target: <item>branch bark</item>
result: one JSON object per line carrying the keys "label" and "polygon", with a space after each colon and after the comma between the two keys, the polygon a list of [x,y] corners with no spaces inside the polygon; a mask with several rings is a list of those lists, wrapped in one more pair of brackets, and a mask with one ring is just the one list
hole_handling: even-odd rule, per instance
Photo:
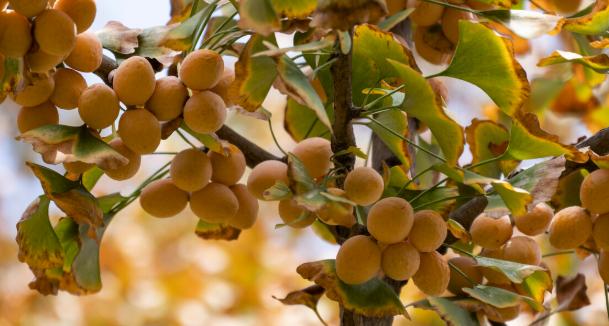
{"label": "branch bark", "polygon": [[[239,147],[244,154],[248,166],[253,167],[263,161],[270,160],[282,160],[282,159],[270,153],[236,132],[225,124],[221,129],[216,132],[219,137]],[[104,81],[108,86],[112,87],[112,73],[118,66],[117,62],[113,59],[104,55],[102,61],[101,65],[94,73]]]}

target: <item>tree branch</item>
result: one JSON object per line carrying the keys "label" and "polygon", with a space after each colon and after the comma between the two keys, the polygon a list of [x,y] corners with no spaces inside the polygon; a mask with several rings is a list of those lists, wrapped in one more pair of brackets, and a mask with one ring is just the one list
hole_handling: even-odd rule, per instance
{"label": "tree branch", "polygon": [[[282,159],[270,153],[265,150],[225,125],[221,129],[216,132],[219,137],[239,147],[244,154],[248,166],[252,167],[266,160],[282,160]],[[102,60],[102,64],[94,73],[104,81],[108,86],[112,87],[112,73],[118,66],[115,60],[109,57],[104,55]]]}

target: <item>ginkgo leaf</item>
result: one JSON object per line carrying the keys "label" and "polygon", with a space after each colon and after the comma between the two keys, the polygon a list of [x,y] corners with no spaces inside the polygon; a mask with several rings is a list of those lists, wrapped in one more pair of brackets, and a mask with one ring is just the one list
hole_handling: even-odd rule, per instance
{"label": "ginkgo leaf", "polygon": [[508,261],[485,257],[479,256],[474,257],[477,262],[479,266],[486,267],[490,268],[494,270],[503,273],[507,277],[514,283],[522,283],[526,278],[532,274],[537,271],[542,271],[545,269],[539,266],[527,265]]}
{"label": "ginkgo leaf", "polygon": [[[509,131],[502,125],[490,120],[482,120],[474,119],[469,126],[465,128],[466,140],[472,155],[471,165],[494,158],[503,154],[507,148],[509,137]],[[501,173],[507,171],[502,171],[502,166],[497,162],[486,164],[473,168],[472,171],[484,176],[495,178],[500,177]]]}
{"label": "ginkgo leaf", "polygon": [[51,164],[57,164],[65,162],[81,162],[95,164],[103,169],[115,169],[128,163],[127,158],[123,156],[102,140],[94,136],[86,126],[78,127],[59,125],[47,125],[26,132],[15,138],[32,145],[34,150],[42,155],[44,162]]}
{"label": "ginkgo leaf", "polygon": [[442,100],[433,90],[425,78],[418,72],[409,66],[399,62],[388,59],[389,63],[393,66],[398,76],[405,84],[405,92],[406,96],[403,104],[403,108],[409,116],[417,118],[423,122],[428,126],[441,148],[445,159],[450,164],[456,164],[463,150],[464,144],[464,137],[462,127],[445,113],[442,104]]}
{"label": "ginkgo leaf", "polygon": [[[382,124],[382,128],[378,123],[370,123],[369,126],[373,131],[383,142],[387,147],[402,163],[406,169],[411,165],[411,160],[408,147],[408,143],[401,138],[396,136],[395,134],[401,135],[402,137],[407,138],[409,131],[407,118],[403,112],[395,110],[391,110],[375,115],[375,120]],[[387,128],[392,130],[392,132],[388,131]]]}
{"label": "ginkgo leaf", "polygon": [[[331,135],[328,128],[320,122],[316,115],[312,110],[290,98],[288,98],[286,105],[284,117],[284,126],[286,130],[295,141],[298,142],[309,137],[321,137],[329,139],[330,135]],[[331,117],[332,107],[331,105],[326,107],[329,116]]]}
{"label": "ginkgo leaf", "polygon": [[499,195],[503,202],[513,215],[523,215],[527,213],[527,207],[533,200],[532,195],[527,191],[523,189],[515,187],[508,182],[502,181],[500,182],[493,182],[492,185],[494,189]]}
{"label": "ginkgo leaf", "polygon": [[19,58],[7,57],[2,56],[0,63],[2,67],[0,70],[2,73],[0,77],[0,100],[10,91],[15,91],[18,87],[23,78],[24,61],[23,58]]}
{"label": "ginkgo leaf", "polygon": [[217,153],[224,154],[224,150],[223,141],[216,135],[214,133],[204,134],[196,132],[190,128],[184,123],[182,123],[180,128],[181,128],[202,143],[206,147],[212,151]]}
{"label": "ginkgo leaf", "polygon": [[605,73],[609,72],[609,57],[605,54],[601,54],[590,56],[583,56],[577,53],[558,50],[553,52],[550,56],[542,59],[538,62],[538,66],[542,67],[552,65],[571,62],[572,63],[578,63],[590,68],[600,73]]}
{"label": "ginkgo leaf", "polygon": [[258,109],[266,97],[277,75],[276,61],[269,57],[252,57],[253,54],[266,49],[263,43],[265,41],[275,43],[274,35],[266,39],[259,35],[254,35],[247,43],[235,65],[235,80],[231,85],[229,89],[229,97],[234,104],[242,107],[246,110],[252,112]]}
{"label": "ginkgo leaf", "polygon": [[317,0],[270,0],[273,9],[276,14],[289,19],[302,19],[306,18],[314,12],[317,6]]}
{"label": "ginkgo leaf", "polygon": [[553,287],[553,283],[551,275],[549,271],[536,271],[525,279],[522,284],[514,284],[519,291],[519,293],[526,293],[534,300],[539,304],[543,304],[545,297],[546,292],[551,292]]}
{"label": "ginkgo leaf", "polygon": [[400,23],[408,18],[408,16],[416,9],[414,8],[407,8],[407,9],[400,11],[397,13],[387,18],[379,23],[378,26],[384,31],[388,32]]}
{"label": "ginkgo leaf", "polygon": [[398,296],[389,285],[377,277],[365,283],[357,285],[350,285],[343,282],[337,277],[335,269],[335,260],[323,260],[314,262],[304,263],[297,268],[297,272],[304,278],[314,282],[325,289],[327,297],[340,303],[344,308],[369,317],[382,317],[400,315],[406,314],[406,311]]}
{"label": "ginkgo leaf", "polygon": [[578,169],[560,178],[554,195],[551,199],[552,206],[559,210],[572,206],[581,206],[581,203],[579,195],[579,191],[581,184],[588,173],[585,169]]}
{"label": "ginkgo leaf", "polygon": [[558,16],[538,12],[529,10],[488,10],[479,12],[479,15],[496,21],[502,24],[512,31],[515,34],[526,39],[536,38],[553,31],[562,18]]}
{"label": "ginkgo leaf", "polygon": [[95,33],[101,42],[104,48],[116,53],[125,54],[125,55],[134,53],[139,44],[138,37],[142,32],[142,29],[132,29],[117,21],[109,21],[104,27]]}
{"label": "ginkgo leaf", "polygon": [[316,115],[320,122],[331,130],[332,126],[328,115],[321,99],[309,80],[295,63],[288,57],[285,55],[277,59],[277,71],[280,82],[281,80],[280,87],[278,89],[289,96],[300,104],[310,108]]}
{"label": "ginkgo leaf", "polygon": [[277,14],[274,10],[271,0],[244,0],[240,2],[239,11],[240,18],[239,25],[242,29],[251,29],[257,33],[266,36],[270,35],[271,33],[280,29],[281,25]]}
{"label": "ginkgo leaf", "polygon": [[559,26],[566,30],[580,34],[591,35],[596,35],[605,33],[609,28],[609,0],[596,0],[595,5],[589,13],[583,16],[564,19]]}
{"label": "ginkgo leaf", "polygon": [[543,306],[530,298],[515,293],[501,288],[484,285],[478,285],[473,288],[464,288],[463,291],[472,297],[486,303],[498,308],[507,308],[516,306],[524,301],[537,311],[542,311],[544,310]]}
{"label": "ginkgo leaf", "polygon": [[207,240],[226,240],[228,241],[237,240],[241,232],[241,230],[234,227],[222,224],[209,223],[199,219],[195,230],[195,234],[201,238]]}
{"label": "ginkgo leaf", "polygon": [[426,300],[429,302],[431,308],[437,312],[443,320],[447,322],[448,325],[459,326],[475,326],[479,324],[472,318],[469,312],[458,305],[447,299],[439,297],[431,297]]}
{"label": "ginkgo leaf", "polygon": [[509,115],[514,115],[529,96],[530,88],[525,71],[515,59],[509,41],[497,35],[490,29],[479,23],[462,20],[459,23],[459,41],[453,58],[448,68],[437,75],[460,79],[478,86],[492,99],[503,112]]}
{"label": "ginkgo leaf", "polygon": [[286,305],[303,305],[313,310],[323,324],[324,323],[319,314],[317,309],[317,305],[321,297],[325,292],[324,288],[318,285],[313,285],[301,290],[293,291],[287,294],[285,298],[281,299],[274,296],[272,297],[275,299]]}

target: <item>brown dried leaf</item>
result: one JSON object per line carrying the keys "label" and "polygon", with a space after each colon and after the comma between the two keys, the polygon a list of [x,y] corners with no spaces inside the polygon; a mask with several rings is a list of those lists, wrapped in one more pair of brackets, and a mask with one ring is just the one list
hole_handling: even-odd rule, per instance
{"label": "brown dried leaf", "polygon": [[585,276],[579,273],[575,276],[570,278],[566,278],[562,276],[558,276],[556,283],[556,296],[559,304],[558,311],[571,311],[579,309],[590,304],[590,301],[586,293],[587,287],[585,281]]}
{"label": "brown dried leaf", "polygon": [[139,45],[138,37],[143,31],[143,29],[133,29],[128,27],[117,21],[109,21],[102,29],[96,32],[98,37],[102,43],[104,48],[123,54],[133,54]]}

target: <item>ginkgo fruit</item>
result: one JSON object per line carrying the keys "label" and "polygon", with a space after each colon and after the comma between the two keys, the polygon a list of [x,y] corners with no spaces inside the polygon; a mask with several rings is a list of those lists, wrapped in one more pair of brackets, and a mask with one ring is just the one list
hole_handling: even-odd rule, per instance
{"label": "ginkgo fruit", "polygon": [[447,235],[447,224],[441,215],[431,210],[423,210],[415,213],[414,216],[414,222],[408,238],[409,242],[420,252],[429,252],[434,251],[442,245]]}
{"label": "ginkgo fruit", "polygon": [[12,99],[18,104],[24,106],[36,106],[48,101],[53,93],[55,85],[55,82],[52,76],[46,75],[34,75],[26,80],[25,86],[21,89],[13,93]]}
{"label": "ginkgo fruit", "polygon": [[420,26],[415,29],[413,36],[415,47],[418,54],[423,58],[433,64],[443,64],[448,62],[452,55],[455,46],[444,35],[440,25],[433,25],[428,27],[424,27]]}
{"label": "ginkgo fruit", "polygon": [[223,100],[227,106],[232,105],[229,95],[229,89],[231,85],[235,79],[235,75],[233,70],[229,69],[225,69],[223,73],[222,77],[219,82],[210,90],[220,96]]}
{"label": "ginkgo fruit", "polygon": [[27,66],[31,72],[36,73],[46,73],[58,65],[63,62],[63,56],[51,55],[39,49],[35,51],[27,53],[25,56],[25,61]]}
{"label": "ginkgo fruit", "polygon": [[580,0],[572,0],[568,1],[560,0],[552,0],[551,2],[559,13],[574,13],[578,10],[581,5],[582,1]]}
{"label": "ginkgo fruit", "polygon": [[441,18],[444,11],[445,10],[443,6],[436,4],[430,3],[423,1],[415,1],[415,6],[416,8],[409,17],[417,26],[429,26],[434,24]]}
{"label": "ginkgo fruit", "polygon": [[509,216],[506,215],[500,218],[493,218],[483,213],[481,214],[475,219],[470,227],[470,234],[474,243],[484,248],[491,249],[498,249],[512,237],[513,230]]}
{"label": "ginkgo fruit", "polygon": [[76,162],[64,162],[63,165],[66,170],[66,171],[75,176],[79,176],[82,174],[95,166],[95,164],[88,163],[79,161],[74,161]]}
{"label": "ginkgo fruit", "polygon": [[386,2],[388,14],[390,16],[395,14],[407,8],[407,0],[387,0]]}
{"label": "ginkgo fruit", "polygon": [[104,84],[98,83],[90,86],[83,91],[78,101],[78,111],[81,118],[88,126],[94,129],[102,129],[112,125],[119,115],[120,110],[120,106],[118,98],[113,89]]}
{"label": "ginkgo fruit", "polygon": [[113,79],[113,88],[117,94],[121,102],[127,105],[144,105],[152,95],[154,91],[156,83],[154,70],[148,60],[139,56],[132,56],[121,63],[115,71]]}
{"label": "ginkgo fruit", "polygon": [[605,250],[609,250],[609,214],[604,214],[596,218],[593,225],[593,231],[592,233],[596,246]]}
{"label": "ginkgo fruit", "polygon": [[174,185],[171,179],[159,179],[150,183],[143,188],[139,200],[140,204],[143,210],[152,216],[161,218],[174,216],[181,212],[188,204],[189,194]]}
{"label": "ginkgo fruit", "polygon": [[[316,211],[317,216],[325,223],[331,225],[341,225],[349,228],[357,222],[353,213],[354,207],[348,203],[329,201]],[[341,189],[332,187],[327,189],[327,193],[337,197],[346,198],[345,191]]]}
{"label": "ginkgo fruit", "polygon": [[145,107],[152,112],[159,121],[167,121],[172,120],[180,116],[182,113],[183,108],[188,98],[188,90],[178,78],[174,76],[167,76],[157,80],[153,94],[147,102]]}
{"label": "ginkgo fruit", "polygon": [[320,137],[311,137],[313,138],[308,138],[301,141],[295,146],[292,152],[303,164],[306,170],[311,177],[316,178],[323,176],[329,171],[332,166],[331,158],[333,154],[330,141]]}
{"label": "ginkgo fruit", "polygon": [[188,99],[184,107],[184,121],[189,128],[199,133],[210,133],[219,130],[225,122],[227,114],[225,105],[221,97],[210,91],[202,91],[194,94]]}
{"label": "ginkgo fruit", "polygon": [[412,280],[419,290],[428,295],[437,296],[442,294],[447,289],[450,279],[450,269],[448,263],[439,253],[434,251],[435,252],[423,253],[420,254],[420,263],[417,272],[413,275]]}
{"label": "ginkgo fruit", "polygon": [[448,261],[450,270],[450,278],[448,286],[448,290],[455,295],[464,295],[463,288],[473,288],[478,284],[482,283],[483,276],[475,260],[470,257],[459,256],[452,258]]}
{"label": "ginkgo fruit", "polygon": [[316,218],[315,214],[314,214],[298,204],[295,199],[290,198],[279,201],[278,208],[278,213],[283,222],[287,225],[294,228],[304,228],[310,225],[315,222]]}
{"label": "ginkgo fruit", "polygon": [[92,24],[96,16],[97,9],[96,4],[94,0],[59,0],[55,3],[54,8],[62,11],[72,18],[77,28],[77,33],[82,33],[88,29]]}
{"label": "ginkgo fruit", "polygon": [[359,205],[366,206],[373,204],[381,198],[384,188],[384,182],[382,177],[378,172],[371,168],[367,167],[358,167],[347,174],[344,183],[344,189],[348,198]]}
{"label": "ginkgo fruit", "polygon": [[259,208],[258,200],[248,191],[247,186],[240,184],[236,184],[229,187],[237,199],[239,204],[239,209],[235,215],[227,220],[226,223],[231,226],[238,228],[242,230],[251,228],[257,219]]}
{"label": "ginkgo fruit", "polygon": [[70,17],[65,13],[61,11],[53,9],[46,9],[34,19],[34,37],[41,50],[52,55],[62,56],[67,56],[74,48],[76,41],[76,28],[74,23]]}
{"label": "ginkgo fruit", "polygon": [[240,180],[244,173],[246,168],[246,162],[245,157],[239,148],[233,144],[229,144],[225,149],[225,155],[211,151],[207,153],[209,157],[212,165],[212,174],[211,179],[215,182],[222,183],[229,186],[235,184]]}
{"label": "ginkgo fruit", "polygon": [[374,204],[369,211],[367,219],[367,227],[370,234],[380,242],[388,244],[395,243],[402,241],[409,235],[414,221],[414,215],[412,206],[404,199],[396,197],[388,197],[381,200]]}
{"label": "ginkgo fruit", "polygon": [[127,164],[110,169],[104,169],[105,174],[112,179],[119,181],[126,180],[134,176],[138,171],[140,167],[141,163],[141,159],[140,155],[134,152],[127,147],[120,138],[116,138],[111,141],[108,145],[110,146],[117,152],[126,158],[127,158],[128,162]]}
{"label": "ginkgo fruit", "polygon": [[589,214],[584,208],[577,206],[572,206],[563,209],[556,213],[549,227],[549,242],[554,248],[566,250],[567,249],[573,249],[584,243],[592,234],[592,220]]}
{"label": "ginkgo fruit", "polygon": [[76,71],[66,68],[58,68],[53,77],[54,79],[54,90],[49,100],[58,107],[64,109],[72,109],[77,108],[81,95],[87,87],[87,83],[83,76]]}
{"label": "ginkgo fruit", "polygon": [[[489,267],[479,267],[483,275],[490,283],[499,284],[510,284],[511,281],[501,272],[493,269]],[[503,248],[499,249],[483,249],[479,256],[486,257],[500,260],[504,260]]]}
{"label": "ginkgo fruit", "polygon": [[605,284],[609,284],[609,253],[605,250],[601,250],[600,253],[598,261],[598,271],[601,277]]}
{"label": "ginkgo fruit", "polygon": [[205,221],[211,223],[225,223],[233,218],[237,213],[239,209],[239,202],[235,194],[230,189],[228,186],[218,183],[211,182],[203,188],[192,193],[190,197],[190,208],[196,216]]}
{"label": "ginkgo fruit", "polygon": [[161,128],[159,123],[155,116],[147,110],[143,108],[139,108],[129,110],[123,113],[119,121],[118,132],[119,136],[123,139],[125,145],[138,154],[146,154],[154,152],[161,142]]}
{"label": "ginkgo fruit", "polygon": [[224,69],[224,63],[222,58],[217,52],[206,49],[201,49],[190,53],[185,57],[181,64],[179,71],[179,76],[186,86],[193,90],[208,90],[214,87],[219,82],[223,75]]}
{"label": "ginkgo fruit", "polygon": [[9,3],[12,9],[22,15],[28,17],[33,17],[38,15],[47,8],[48,0],[9,0]]}
{"label": "ginkgo fruit", "polygon": [[45,125],[56,124],[59,122],[59,117],[57,108],[51,102],[44,102],[46,103],[31,107],[21,107],[17,116],[17,125],[20,132],[24,133],[28,131]]}
{"label": "ginkgo fruit", "polygon": [[412,277],[416,273],[419,268],[420,260],[420,254],[409,242],[400,242],[398,243],[392,244],[385,247],[382,252],[381,268],[385,275],[395,280],[405,281]]}
{"label": "ginkgo fruit", "polygon": [[381,263],[381,250],[374,240],[367,236],[361,235],[357,235],[346,240],[341,246],[336,257],[336,273],[339,279],[345,283],[350,284],[360,284],[368,281],[377,276],[380,271]]}
{"label": "ginkgo fruit", "polygon": [[609,169],[598,169],[589,174],[582,183],[580,189],[580,197],[582,206],[592,213],[595,214],[602,214],[609,213]]}
{"label": "ginkgo fruit", "polygon": [[515,215],[513,216],[515,224],[519,231],[527,235],[532,236],[544,233],[547,229],[554,215],[553,209],[545,203],[541,202],[535,206],[532,210],[522,215]]}
{"label": "ginkgo fruit", "polygon": [[170,167],[170,175],[175,185],[184,191],[191,192],[199,190],[209,184],[212,173],[212,165],[207,155],[199,149],[189,148],[178,153],[173,160]]}
{"label": "ginkgo fruit", "polygon": [[465,20],[470,21],[475,18],[473,14],[466,11],[449,8],[445,8],[441,19],[441,24],[443,33],[449,41],[450,40],[453,44],[457,44],[459,39],[459,20]]}
{"label": "ginkgo fruit", "polygon": [[503,248],[503,259],[506,260],[523,264],[532,265],[539,265],[542,257],[540,247],[534,239],[526,236],[515,236],[508,241]]}
{"label": "ginkgo fruit", "polygon": [[32,43],[31,28],[30,23],[26,17],[16,12],[4,12],[0,12],[0,52],[6,56],[11,57],[23,57],[28,51]]}
{"label": "ginkgo fruit", "polygon": [[74,48],[64,61],[67,65],[76,70],[83,72],[93,72],[99,68],[102,62],[103,56],[103,50],[101,42],[95,33],[90,32],[86,32],[81,34],[77,35]]}
{"label": "ginkgo fruit", "polygon": [[257,198],[264,201],[264,192],[268,189],[274,186],[277,182],[281,182],[287,185],[289,184],[288,175],[287,177],[288,165],[282,162],[274,160],[267,160],[255,166],[250,173],[247,182],[247,186],[250,192]]}

